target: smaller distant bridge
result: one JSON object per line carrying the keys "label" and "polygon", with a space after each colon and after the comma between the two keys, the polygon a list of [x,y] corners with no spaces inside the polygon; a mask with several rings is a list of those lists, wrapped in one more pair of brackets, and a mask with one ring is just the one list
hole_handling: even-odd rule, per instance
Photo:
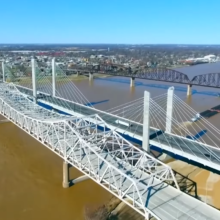
{"label": "smaller distant bridge", "polygon": [[192,85],[208,87],[220,88],[220,71],[219,73],[215,73],[199,74],[195,76],[191,79],[190,78],[187,74],[181,72],[173,69],[161,68],[137,68],[135,69],[118,67],[117,69],[114,65],[114,68],[109,67],[109,65],[106,65],[106,66],[98,68],[99,67],[90,68],[68,69],[64,70],[68,73],[74,72],[79,74],[83,74],[83,75],[91,73],[91,74],[95,73],[111,75],[111,76],[115,76],[128,77],[133,79],[137,78],[142,79],[159,81],[175,83],[184,84],[192,86]]}

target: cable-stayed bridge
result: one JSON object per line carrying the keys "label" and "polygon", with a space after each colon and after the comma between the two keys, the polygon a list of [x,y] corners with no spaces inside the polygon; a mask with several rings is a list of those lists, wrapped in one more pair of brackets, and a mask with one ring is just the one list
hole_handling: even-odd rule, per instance
{"label": "cable-stayed bridge", "polygon": [[[208,166],[218,166],[218,148],[196,140],[189,128],[184,124],[177,121],[179,115],[175,117],[175,105],[172,109],[169,104],[179,99],[172,94],[172,88],[168,91],[166,108],[167,112],[163,108],[163,103],[157,100],[164,99],[160,96],[156,100],[152,100],[146,91],[144,98],[105,112],[84,105],[86,99],[68,78],[56,72],[56,66],[53,61],[52,75],[48,77],[37,71],[37,66],[33,59],[31,80],[27,78],[24,80],[16,78],[10,83],[0,83],[0,110],[3,115],[55,153],[64,159],[64,186],[68,186],[67,163],[71,164],[140,213],[147,219],[151,216],[157,219],[219,219],[220,212],[204,203],[180,191],[172,169],[149,154],[149,146],[153,145],[161,148],[165,145],[177,150],[187,153],[201,160]],[[120,133],[141,140],[144,151],[139,149],[125,139]],[[209,125],[216,133],[211,132],[216,139],[218,130],[204,119],[200,121],[199,128]],[[4,67],[3,81],[7,81],[11,68]],[[74,91],[75,97],[68,97],[70,91]],[[54,108],[49,111],[41,106]],[[186,113],[178,100],[178,106]],[[183,148],[183,143],[189,148]],[[125,125],[126,121],[130,126]],[[6,76],[5,71],[9,71]],[[183,131],[185,136],[181,136]],[[211,155],[202,157],[206,154]],[[61,114],[65,112],[70,114]]]}

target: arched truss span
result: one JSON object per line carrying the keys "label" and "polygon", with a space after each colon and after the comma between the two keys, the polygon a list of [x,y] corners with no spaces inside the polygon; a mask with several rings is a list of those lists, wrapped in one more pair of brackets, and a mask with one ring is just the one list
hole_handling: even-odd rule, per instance
{"label": "arched truss span", "polygon": [[162,68],[146,68],[148,69],[143,69],[129,70],[129,69],[121,71],[115,71],[112,69],[104,71],[84,70],[78,70],[82,73],[95,72],[93,73],[105,74],[113,76],[117,76],[135,78],[159,81],[176,83],[183,84],[187,84],[200,86],[211,87],[220,88],[220,73],[209,73],[195,76],[191,81],[188,76],[184,73],[172,69]]}
{"label": "arched truss span", "polygon": [[192,80],[191,83],[192,85],[196,85],[209,87],[213,87],[220,88],[220,73],[210,73],[208,74],[204,74],[195,76]]}

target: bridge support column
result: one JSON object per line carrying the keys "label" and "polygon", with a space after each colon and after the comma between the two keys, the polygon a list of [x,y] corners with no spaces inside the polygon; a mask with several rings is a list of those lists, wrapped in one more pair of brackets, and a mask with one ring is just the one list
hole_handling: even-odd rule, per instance
{"label": "bridge support column", "polygon": [[92,81],[93,79],[93,73],[90,72],[89,75],[89,81]]}
{"label": "bridge support column", "polygon": [[31,59],[32,71],[32,85],[33,93],[33,97],[35,104],[37,101],[37,94],[36,79],[36,64],[34,59]]}
{"label": "bridge support column", "polygon": [[71,181],[72,184],[76,184],[86,180],[90,179],[87,175],[83,175]]}
{"label": "bridge support column", "polygon": [[145,216],[145,220],[150,220],[151,216],[150,213],[147,213]]}
{"label": "bridge support column", "polygon": [[1,121],[0,119],[0,124],[5,123],[12,122],[10,120],[6,119],[2,119]]}
{"label": "bridge support column", "polygon": [[188,85],[187,86],[187,96],[191,96],[192,94],[192,85],[190,84]]}
{"label": "bridge support column", "polygon": [[170,87],[168,90],[167,95],[167,105],[166,120],[166,132],[171,133],[172,129],[172,124],[173,108],[173,101],[174,91],[174,87]]}
{"label": "bridge support column", "polygon": [[130,79],[130,87],[134,87],[135,85],[135,79],[136,78],[132,77]]}
{"label": "bridge support column", "polygon": [[2,72],[3,78],[3,82],[5,82],[5,69],[4,60],[2,63]]}
{"label": "bridge support column", "polygon": [[69,167],[68,162],[64,161],[63,162],[63,183],[62,181],[63,188],[68,188],[69,186]]}
{"label": "bridge support column", "polygon": [[52,61],[52,96],[55,97],[56,93],[56,67],[55,58],[53,58]]}
{"label": "bridge support column", "polygon": [[143,119],[143,134],[142,147],[145,151],[150,152],[149,140],[150,130],[149,131],[150,123],[149,119],[150,111],[150,93],[147,91],[145,91],[144,94],[144,102]]}

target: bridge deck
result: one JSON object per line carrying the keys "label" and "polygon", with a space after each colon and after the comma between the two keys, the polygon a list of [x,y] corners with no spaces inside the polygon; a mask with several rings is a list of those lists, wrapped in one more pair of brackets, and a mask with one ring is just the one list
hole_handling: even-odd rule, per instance
{"label": "bridge deck", "polygon": [[[208,219],[213,220],[220,219],[220,212],[204,203],[162,182],[156,178],[150,179],[149,174],[141,170],[127,162],[123,161],[107,152],[100,151],[99,146],[93,146],[93,153],[87,155],[91,164],[88,163],[88,158],[85,157],[85,153],[79,148],[74,148],[74,144],[73,139],[70,139],[68,147],[66,150],[75,156],[69,155],[68,162],[76,166],[76,161],[80,161],[81,165],[85,168],[92,165],[93,167],[93,174],[99,173],[104,175],[103,181],[109,185],[114,185],[114,181],[109,172],[111,171],[106,171],[107,161],[116,168],[114,172],[114,176],[117,182],[122,182],[121,190],[125,193],[127,190],[126,197],[127,197],[138,203],[143,203],[158,219],[169,220],[179,219],[184,220],[206,220]],[[0,93],[0,100],[1,98],[0,107],[1,113],[5,112],[6,107],[4,103],[6,103],[9,111],[16,110],[26,117],[26,115],[31,118],[41,120],[41,130],[36,132],[48,133],[48,125],[43,123],[45,120],[50,121],[64,119],[71,119],[70,117],[57,114],[42,108],[25,98],[19,93],[12,97],[13,91],[9,94],[5,93],[6,89],[1,84]],[[137,184],[138,188],[141,193],[141,201],[137,194],[133,195],[131,187],[129,190],[130,182],[132,178]],[[63,127],[56,128],[56,132],[60,138],[60,142],[62,143],[63,133]],[[52,140],[51,145],[55,146],[58,140],[54,136],[50,139]],[[151,180],[153,185],[150,190],[146,190],[146,187]],[[97,153],[103,160],[101,167],[98,162]],[[122,181],[120,174],[116,171],[119,169],[125,174]],[[70,136],[73,134],[67,129],[66,137]],[[12,121],[14,120],[9,117]],[[25,126],[25,124],[21,125]]]}
{"label": "bridge deck", "polygon": [[[220,151],[218,148],[210,147],[200,142],[188,139],[187,138],[167,133],[159,133],[157,136],[156,134],[159,130],[154,128],[150,128],[150,144],[158,147],[172,153],[182,156],[206,166],[210,167],[217,170],[220,170]],[[99,114],[102,119],[112,126],[110,127],[116,129],[121,133],[126,134],[139,140],[142,141],[142,137],[143,125],[133,122],[131,123],[135,126],[129,127],[122,125],[116,124],[115,122],[118,118],[118,117],[102,111],[96,109],[70,102],[65,102],[68,103],[66,109],[70,110],[81,115],[86,115]],[[51,97],[47,97],[46,100],[39,100],[44,101],[48,104],[52,104],[55,108],[63,105],[63,100],[57,98]],[[122,119],[125,121],[127,119]]]}
{"label": "bridge deck", "polygon": [[[172,134],[166,133],[155,135],[158,130],[154,128],[150,128],[150,144],[154,146],[158,147],[167,151],[184,157],[190,160],[200,163],[205,166],[207,166],[219,171],[220,169],[220,151],[218,148],[210,147],[200,142],[188,139],[184,137],[178,136]],[[68,101],[65,101],[66,105],[64,111],[68,110],[73,115],[77,114],[80,116],[86,115],[99,114],[102,118],[104,120],[109,124],[111,128],[115,129],[119,132],[130,136],[142,141],[142,137],[143,125],[133,122],[131,123],[135,126],[131,127],[127,127],[123,125],[116,124],[115,121],[119,118],[116,116],[100,110]],[[62,109],[61,106],[63,106],[64,101],[57,97],[48,97],[44,100],[39,100],[52,106],[58,109]],[[23,88],[18,89],[27,94],[31,95],[31,91]]]}

